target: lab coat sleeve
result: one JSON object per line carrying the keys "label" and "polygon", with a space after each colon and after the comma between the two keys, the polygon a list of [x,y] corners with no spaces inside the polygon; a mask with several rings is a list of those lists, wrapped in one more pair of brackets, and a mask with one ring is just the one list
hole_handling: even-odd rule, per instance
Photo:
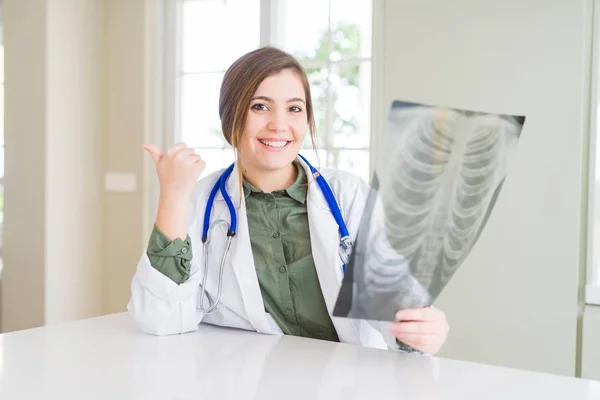
{"label": "lab coat sleeve", "polygon": [[197,311],[196,306],[199,293],[200,278],[198,273],[192,274],[186,282],[178,284],[152,267],[145,250],[144,250],[131,284],[131,297],[127,307],[129,314],[143,331],[150,334],[161,335],[178,334],[197,330],[204,314]]}

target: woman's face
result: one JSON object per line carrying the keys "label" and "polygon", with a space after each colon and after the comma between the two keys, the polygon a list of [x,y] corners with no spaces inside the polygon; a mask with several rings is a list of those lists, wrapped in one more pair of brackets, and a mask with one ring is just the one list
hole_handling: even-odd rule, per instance
{"label": "woman's face", "polygon": [[262,81],[252,99],[241,139],[239,156],[245,169],[251,169],[256,172],[266,172],[283,169],[289,166],[297,155],[306,135],[307,125],[307,117],[304,88],[301,81],[292,70],[284,70],[279,73],[271,76]]}

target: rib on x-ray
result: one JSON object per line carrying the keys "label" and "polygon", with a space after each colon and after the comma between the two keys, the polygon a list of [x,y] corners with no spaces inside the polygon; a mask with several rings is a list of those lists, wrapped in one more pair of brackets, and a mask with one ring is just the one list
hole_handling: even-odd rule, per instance
{"label": "rib on x-ray", "polygon": [[399,309],[430,306],[471,251],[486,224],[503,184],[511,157],[514,154],[526,117],[494,114],[396,101],[392,105],[365,207],[352,253],[333,314],[339,316],[391,322]]}

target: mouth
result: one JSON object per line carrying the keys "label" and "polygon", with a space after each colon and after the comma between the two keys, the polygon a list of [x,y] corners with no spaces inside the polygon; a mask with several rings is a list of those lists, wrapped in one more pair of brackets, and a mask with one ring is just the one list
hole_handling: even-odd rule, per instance
{"label": "mouth", "polygon": [[291,143],[291,141],[279,140],[258,139],[259,142],[265,146],[275,149],[282,149],[284,148]]}

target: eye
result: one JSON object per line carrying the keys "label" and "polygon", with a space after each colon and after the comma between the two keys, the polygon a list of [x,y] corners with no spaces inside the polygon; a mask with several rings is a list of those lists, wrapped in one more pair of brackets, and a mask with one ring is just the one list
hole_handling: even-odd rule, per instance
{"label": "eye", "polygon": [[300,112],[303,110],[298,106],[291,106],[288,110],[295,113]]}
{"label": "eye", "polygon": [[257,103],[253,105],[252,105],[251,109],[258,111],[267,111],[268,109],[266,105],[261,103]]}

